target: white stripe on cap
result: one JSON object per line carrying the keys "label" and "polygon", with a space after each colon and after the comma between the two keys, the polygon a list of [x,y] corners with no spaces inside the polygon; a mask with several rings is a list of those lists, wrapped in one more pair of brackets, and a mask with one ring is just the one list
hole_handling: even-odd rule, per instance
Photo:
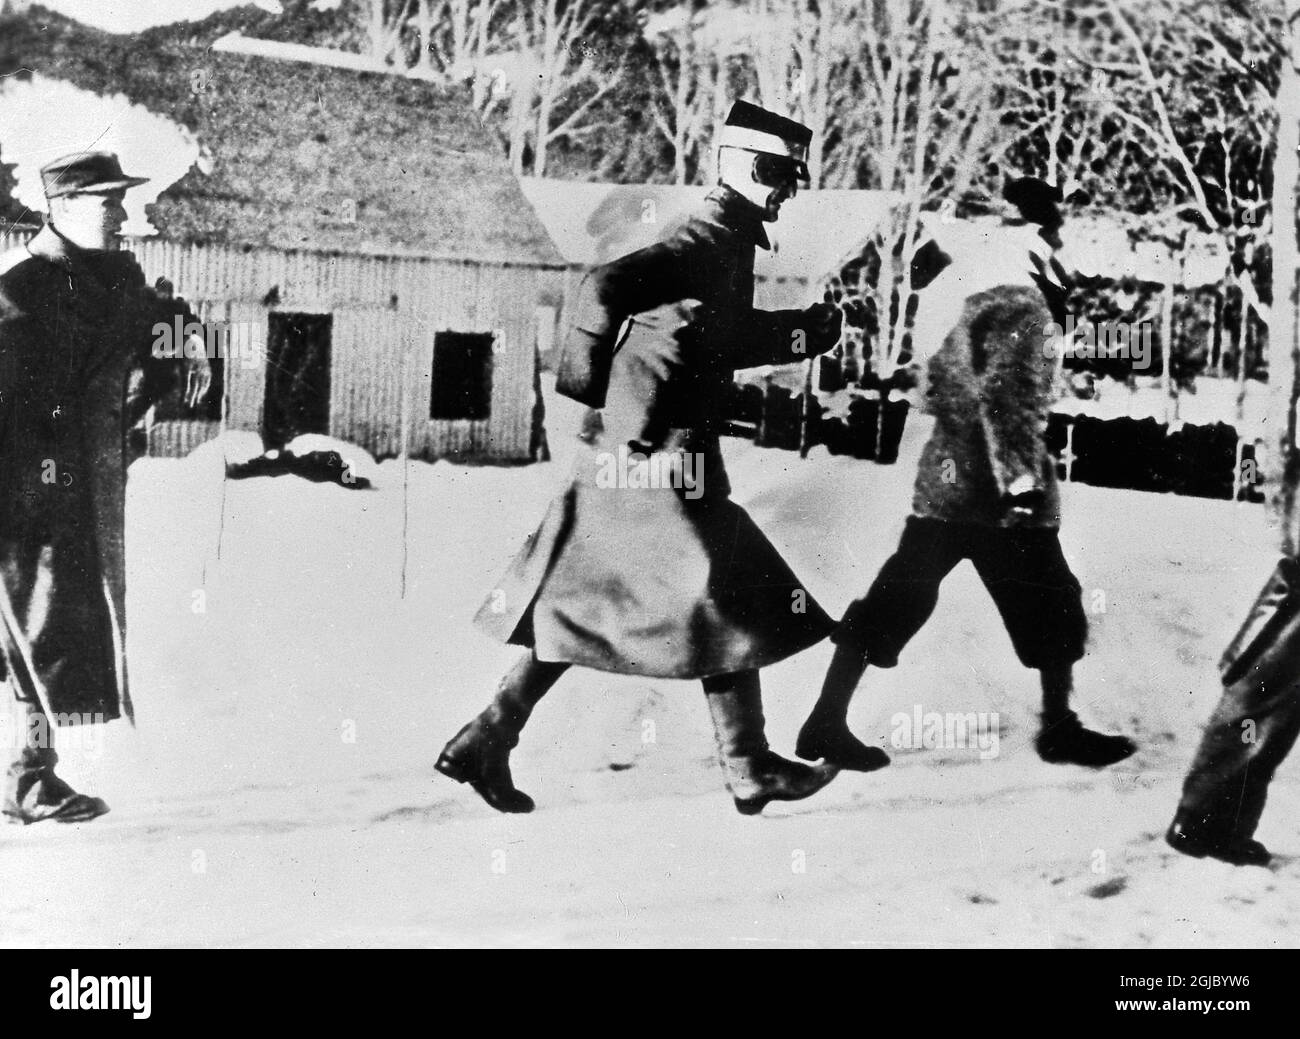
{"label": "white stripe on cap", "polygon": [[790,157],[802,160],[806,160],[806,150],[802,144],[788,140],[777,135],[745,127],[726,125],[722,129],[718,142],[718,147],[733,147]]}

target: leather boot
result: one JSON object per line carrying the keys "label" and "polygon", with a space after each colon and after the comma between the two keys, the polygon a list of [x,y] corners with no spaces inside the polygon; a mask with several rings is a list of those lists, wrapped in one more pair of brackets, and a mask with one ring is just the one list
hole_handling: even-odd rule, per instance
{"label": "leather boot", "polygon": [[1268,866],[1272,855],[1259,841],[1213,826],[1206,817],[1180,807],[1165,837],[1168,845],[1183,854],[1196,858],[1210,857],[1235,865],[1247,865]]}
{"label": "leather boot", "polygon": [[732,794],[737,810],[744,815],[758,815],[770,801],[793,801],[807,798],[827,785],[839,771],[833,764],[808,765],[784,759],[769,749],[764,732],[764,720],[757,671],[706,681],[706,697],[714,727],[720,761],[728,790]]}
{"label": "leather boot", "polygon": [[1043,715],[1042,728],[1035,741],[1036,750],[1043,761],[1050,763],[1068,763],[1097,768],[1104,767],[1122,761],[1136,752],[1136,744],[1127,737],[1100,733],[1085,727],[1072,710],[1062,715]]}
{"label": "leather boot", "polygon": [[864,655],[848,646],[837,646],[818,701],[798,734],[795,750],[798,757],[807,761],[824,760],[846,770],[869,772],[888,766],[890,759],[882,749],[865,745],[852,734],[847,723],[848,705],[869,663]]}
{"label": "leather boot", "polygon": [[492,701],[485,710],[463,727],[444,748],[434,766],[437,771],[460,783],[468,783],[492,808],[504,813],[529,813],[536,807],[533,799],[514,786],[509,764],[509,752],[517,745],[521,731],[536,704],[568,666],[541,662],[530,654],[503,678]]}
{"label": "leather boot", "polygon": [[110,807],[101,799],[78,793],[53,772],[58,759],[54,749],[47,747],[22,749],[18,759],[8,769],[5,778],[3,813],[9,821],[25,825],[48,820],[65,823],[89,821],[108,812]]}

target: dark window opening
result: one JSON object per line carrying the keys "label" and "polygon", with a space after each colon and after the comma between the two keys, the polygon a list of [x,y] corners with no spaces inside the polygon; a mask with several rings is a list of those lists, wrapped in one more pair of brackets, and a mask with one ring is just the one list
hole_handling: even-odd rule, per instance
{"label": "dark window opening", "polygon": [[269,315],[266,380],[263,422],[263,436],[267,447],[282,447],[299,435],[311,433],[328,434],[330,408],[332,315],[275,312]]}
{"label": "dark window opening", "polygon": [[490,333],[469,333],[442,331],[435,334],[433,356],[430,419],[483,420],[490,416],[494,335]]}

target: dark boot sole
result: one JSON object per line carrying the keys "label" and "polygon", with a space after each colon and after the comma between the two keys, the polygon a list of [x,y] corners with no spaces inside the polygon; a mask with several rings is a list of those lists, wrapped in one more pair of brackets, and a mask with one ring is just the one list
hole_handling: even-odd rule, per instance
{"label": "dark boot sole", "polygon": [[891,764],[891,760],[886,756],[885,760],[869,765],[856,760],[837,755],[832,751],[823,751],[806,746],[802,748],[796,746],[795,755],[802,760],[812,763],[822,761],[835,766],[842,771],[851,771],[865,774],[883,769]]}
{"label": "dark boot sole", "polygon": [[524,801],[513,804],[507,804],[494,797],[489,789],[485,787],[477,777],[454,759],[441,755],[434,765],[436,771],[459,783],[469,785],[482,800],[495,810],[504,814],[526,814],[534,811],[535,805],[532,799],[519,792]]}
{"label": "dark boot sole", "polygon": [[1236,866],[1258,866],[1267,868],[1271,861],[1272,856],[1266,852],[1262,857],[1257,855],[1247,856],[1235,855],[1230,852],[1217,850],[1214,846],[1166,834],[1165,839],[1167,846],[1184,855],[1198,860],[1208,858]]}
{"label": "dark boot sole", "polygon": [[824,776],[823,781],[810,790],[794,795],[788,795],[777,793],[762,795],[750,799],[733,798],[736,809],[741,815],[752,816],[760,814],[767,805],[775,801],[791,802],[804,800],[816,794],[826,787],[838,775],[838,770],[834,770]]}
{"label": "dark boot sole", "polygon": [[824,761],[842,770],[864,773],[874,772],[888,766],[892,761],[884,754],[884,760],[869,765],[847,756],[837,754],[834,748],[826,746],[815,739],[805,737],[796,741],[795,755],[802,760],[809,762]]}

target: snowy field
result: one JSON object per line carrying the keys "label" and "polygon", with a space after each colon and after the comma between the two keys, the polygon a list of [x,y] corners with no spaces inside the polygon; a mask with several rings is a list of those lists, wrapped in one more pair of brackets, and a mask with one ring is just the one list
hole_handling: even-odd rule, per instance
{"label": "snowy field", "polygon": [[[396,461],[359,469],[376,483],[365,492],[282,477],[225,484],[214,444],[183,460],[143,460],[132,470],[129,494],[130,646],[138,724],[60,734],[66,777],[112,804],[111,814],[87,826],[0,827],[0,944],[275,946],[463,945],[1268,946],[1300,945],[1300,759],[1282,767],[1259,836],[1277,855],[1270,871],[1177,857],[1161,841],[1200,728],[1218,695],[1214,662],[1274,561],[1261,507],[1069,485],[1064,542],[1092,612],[1091,652],[1078,669],[1080,711],[1093,723],[1133,733],[1143,748],[1135,758],[1104,773],[1041,763],[1033,752],[1037,676],[1021,668],[971,567],[950,577],[934,619],[891,672],[870,671],[850,720],[864,738],[887,746],[895,712],[997,712],[1000,753],[986,761],[969,749],[890,749],[894,765],[874,775],[846,773],[816,798],[742,819],[723,791],[699,685],[571,672],[539,708],[513,760],[516,782],[539,802],[532,816],[501,816],[431,768],[440,746],[484,701],[514,652],[474,633],[469,618],[564,477],[576,410],[548,393],[553,463],[517,469],[411,464],[404,597],[402,472]],[[926,422],[912,418],[897,467],[725,445],[736,493],[832,614],[865,588],[897,541]],[[830,656],[826,644],[764,672],[770,739],[788,753]]]}

